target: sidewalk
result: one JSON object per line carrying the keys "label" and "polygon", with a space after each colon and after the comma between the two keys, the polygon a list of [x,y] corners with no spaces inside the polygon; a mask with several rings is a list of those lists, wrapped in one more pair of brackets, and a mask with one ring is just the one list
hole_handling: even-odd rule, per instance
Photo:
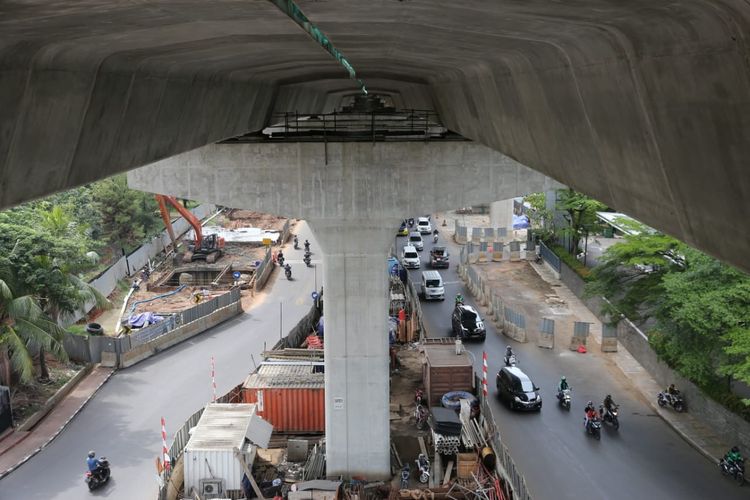
{"label": "sidewalk", "polygon": [[66,426],[113,373],[114,369],[97,366],[74,387],[31,431],[23,432],[14,431],[0,440],[0,479],[10,473],[48,445]]}
{"label": "sidewalk", "polygon": [[600,352],[602,330],[600,321],[583,303],[578,297],[559,280],[552,273],[544,264],[529,263],[543,280],[555,288],[556,292],[567,304],[574,314],[583,320],[592,323],[589,340],[593,340],[597,345],[590,345],[590,350],[597,349],[598,354],[613,361],[658,415],[686,441],[711,461],[717,462],[731,446],[727,443],[723,442],[719,435],[712,429],[703,424],[687,412],[681,413],[659,407],[656,401],[656,395],[663,390],[651,376],[622,345],[618,345],[618,351],[613,353],[604,353]]}

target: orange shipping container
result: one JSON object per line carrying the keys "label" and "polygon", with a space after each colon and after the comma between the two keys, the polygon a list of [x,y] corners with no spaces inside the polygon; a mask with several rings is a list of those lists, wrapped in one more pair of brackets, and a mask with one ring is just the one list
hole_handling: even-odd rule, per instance
{"label": "orange shipping container", "polygon": [[274,431],[279,432],[298,433],[325,432],[325,410],[324,373],[313,373],[313,367],[302,365],[262,365],[257,371],[249,376],[242,387],[243,402],[257,404],[257,413],[274,426]]}

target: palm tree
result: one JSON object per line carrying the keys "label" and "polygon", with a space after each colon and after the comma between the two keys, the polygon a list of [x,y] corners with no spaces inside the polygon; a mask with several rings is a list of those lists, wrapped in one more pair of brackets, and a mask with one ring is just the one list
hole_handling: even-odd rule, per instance
{"label": "palm tree", "polygon": [[[44,264],[49,269],[45,286],[38,291],[42,297],[40,301],[45,313],[55,325],[59,325],[65,315],[71,315],[86,306],[95,305],[101,309],[110,308],[110,302],[101,293],[88,283],[80,279],[71,272],[61,268],[54,259],[38,259],[39,264]],[[39,348],[40,372],[40,380],[45,381],[49,380],[49,372],[47,368],[45,356],[46,346],[40,343]],[[50,333],[62,346],[65,330],[59,327]],[[56,352],[51,353],[59,360]]]}
{"label": "palm tree", "polygon": [[[21,382],[26,383],[32,382],[34,373],[33,354],[38,347],[50,352],[58,359],[66,362],[68,358],[61,342],[65,331],[54,322],[45,314],[36,297],[29,295],[21,295],[21,288],[15,281],[13,276],[7,269],[0,273],[0,357],[8,361],[10,366],[18,375]],[[5,380],[6,384],[10,385],[11,380]]]}

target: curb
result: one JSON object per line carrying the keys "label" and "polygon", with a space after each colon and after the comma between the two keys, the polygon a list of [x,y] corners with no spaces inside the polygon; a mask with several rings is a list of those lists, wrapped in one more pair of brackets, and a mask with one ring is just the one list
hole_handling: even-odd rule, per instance
{"label": "curb", "polygon": [[52,435],[52,436],[39,447],[30,453],[13,466],[4,471],[0,471],[0,480],[22,465],[50,444],[66,427],[109,379],[117,370],[112,370],[107,376],[82,403],[73,413]]}

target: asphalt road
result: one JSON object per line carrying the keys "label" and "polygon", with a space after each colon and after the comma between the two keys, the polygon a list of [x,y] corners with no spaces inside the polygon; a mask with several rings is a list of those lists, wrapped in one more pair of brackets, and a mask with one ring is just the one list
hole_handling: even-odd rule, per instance
{"label": "asphalt road", "polygon": [[[315,275],[313,268],[306,268],[302,262],[303,250],[295,251],[291,245],[287,245],[286,257],[293,269],[293,281],[288,281],[278,269],[273,273],[265,292],[251,309],[209,331],[134,366],[117,372],[60,435],[45,449],[0,482],[0,500],[65,500],[99,497],[115,500],[154,499],[157,493],[155,459],[161,452],[160,417],[166,418],[167,433],[171,436],[187,418],[211,400],[210,357],[215,357],[217,394],[221,395],[243,381],[253,368],[252,355],[257,362],[266,342],[269,349],[280,337],[280,303],[283,303],[283,331],[288,331],[310,308]],[[83,480],[86,454],[90,448],[108,457],[112,468],[112,481],[104,488],[90,494]],[[321,258],[319,247],[304,223],[298,226],[301,242],[310,238],[314,264]],[[323,273],[318,272],[318,285]]]}
{"label": "asphalt road", "polygon": [[[486,323],[488,334],[484,343],[467,343],[466,348],[475,354],[475,369],[481,374],[482,350],[488,353],[488,385],[493,413],[503,440],[524,477],[534,500],[595,499],[629,500],[638,499],[748,499],[748,491],[721,475],[717,467],[689,445],[657,416],[621,373],[609,367],[602,358],[595,355],[582,355],[558,348],[554,351],[538,348],[534,343],[521,344],[498,334],[491,321]],[[495,375],[501,366],[506,345],[511,345],[517,353],[520,366],[542,390],[543,407],[540,413],[513,413],[495,397]],[[441,232],[439,245],[448,246],[451,253],[451,268],[439,270],[445,283],[445,301],[422,302],[425,325],[431,337],[451,336],[451,317],[456,293],[462,292],[466,303],[477,306],[457,274],[455,266],[459,256],[459,247],[444,238]],[[587,400],[599,403],[608,392],[620,406],[621,426],[618,432],[606,425],[600,442],[583,433],[583,409]],[[555,397],[557,384],[561,374],[565,374],[573,387],[573,406],[569,412],[560,408]],[[432,237],[425,235],[425,249],[421,253],[422,269],[408,271],[418,285],[432,246]],[[406,238],[397,238],[398,249],[405,244]]]}

